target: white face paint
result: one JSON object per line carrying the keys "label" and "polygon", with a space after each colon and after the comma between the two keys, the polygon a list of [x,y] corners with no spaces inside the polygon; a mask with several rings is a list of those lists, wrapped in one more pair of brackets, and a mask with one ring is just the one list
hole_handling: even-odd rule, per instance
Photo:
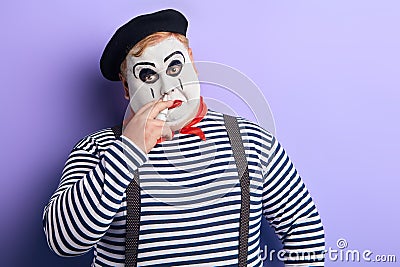
{"label": "white face paint", "polygon": [[173,37],[170,37],[152,46],[146,48],[140,57],[127,56],[127,80],[131,99],[130,104],[134,112],[137,112],[142,106],[151,101],[160,99],[167,100],[182,100],[181,106],[169,110],[163,111],[167,125],[173,130],[178,130],[194,118],[198,110],[200,99],[200,87],[197,75],[187,49],[180,41]]}

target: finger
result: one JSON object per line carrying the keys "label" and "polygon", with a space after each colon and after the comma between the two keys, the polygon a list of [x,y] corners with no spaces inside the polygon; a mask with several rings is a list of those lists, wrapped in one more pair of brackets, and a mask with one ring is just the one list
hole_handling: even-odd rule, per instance
{"label": "finger", "polygon": [[151,119],[153,120],[148,120],[147,122],[150,127],[154,125],[155,126],[159,127],[163,127],[165,123],[165,121],[157,119]]}
{"label": "finger", "polygon": [[151,139],[157,139],[161,137],[162,137],[163,133],[163,126],[153,126],[153,127],[146,130],[145,131],[144,135]]}
{"label": "finger", "polygon": [[162,98],[164,97],[160,97],[159,99],[151,101],[147,103],[140,108],[136,114],[140,114],[143,113],[152,106],[159,102],[165,101],[169,101]]}
{"label": "finger", "polygon": [[167,140],[171,140],[173,137],[173,133],[169,126],[164,125],[164,127],[162,129],[162,137],[166,139]]}
{"label": "finger", "polygon": [[155,103],[155,104],[151,109],[150,113],[149,114],[149,118],[153,119],[162,111],[173,105],[173,101],[171,100],[167,101],[162,101]]}
{"label": "finger", "polygon": [[145,133],[145,135],[150,137],[153,138],[157,138],[155,139],[162,137],[167,138],[168,140],[172,139],[173,135],[173,133],[171,129],[167,126],[165,124],[160,126],[153,125],[153,127],[149,128],[148,132]]}
{"label": "finger", "polygon": [[165,109],[161,111],[156,117],[157,120],[166,121],[168,112],[168,109]]}
{"label": "finger", "polygon": [[139,115],[140,114],[144,113],[152,106],[157,102],[160,100],[154,100],[152,101],[147,103],[140,108],[140,109],[135,113]]}

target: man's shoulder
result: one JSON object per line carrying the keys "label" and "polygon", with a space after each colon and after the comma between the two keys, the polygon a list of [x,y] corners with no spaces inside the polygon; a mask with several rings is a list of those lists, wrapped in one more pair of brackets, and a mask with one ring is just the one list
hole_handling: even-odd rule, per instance
{"label": "man's shoulder", "polygon": [[88,134],[82,138],[75,144],[74,149],[83,149],[87,150],[89,148],[104,149],[112,143],[116,138],[113,131],[111,127],[107,127],[107,128],[100,129]]}
{"label": "man's shoulder", "polygon": [[224,124],[224,115],[229,115],[235,117],[238,123],[240,130],[241,134],[244,135],[256,137],[266,139],[272,139],[273,137],[273,133],[272,133],[255,122],[243,117],[235,115],[226,114],[219,112],[211,110],[209,110],[207,114],[208,119],[216,122],[222,124]]}

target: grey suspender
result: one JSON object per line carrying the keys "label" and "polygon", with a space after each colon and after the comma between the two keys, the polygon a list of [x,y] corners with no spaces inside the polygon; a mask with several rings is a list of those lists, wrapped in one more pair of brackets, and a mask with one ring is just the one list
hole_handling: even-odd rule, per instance
{"label": "grey suspender", "polygon": [[134,173],[134,179],[128,186],[126,193],[127,210],[126,221],[126,230],[125,253],[125,266],[136,266],[137,258],[138,241],[139,237],[140,219],[140,192],[139,177],[137,169]]}
{"label": "grey suspender", "polygon": [[239,246],[238,267],[247,266],[248,246],[249,213],[250,209],[250,182],[247,161],[244,148],[237,121],[235,117],[224,114],[225,125],[230,141],[240,180],[241,192],[241,207],[240,216],[239,239]]}
{"label": "grey suspender", "polygon": [[[134,177],[132,181],[128,186],[126,190],[127,215],[126,216],[126,230],[125,253],[125,266],[130,266],[128,267],[136,266],[137,260],[137,254],[139,234],[140,222],[140,192],[139,177],[137,169],[134,173]],[[117,139],[121,136],[122,132],[122,126],[118,125],[111,128],[114,134]]]}
{"label": "grey suspender", "polygon": [[[239,232],[238,263],[238,267],[243,267],[247,266],[248,246],[249,213],[250,211],[250,183],[247,160],[238,124],[236,118],[232,116],[224,114],[225,125],[231,145],[240,180],[241,192],[241,206]],[[137,170],[134,173],[134,180],[129,185],[126,191],[127,210],[126,225],[126,233],[125,266],[131,267],[136,266],[139,234],[140,222],[140,195],[139,176]],[[116,138],[119,138],[122,131],[120,126],[116,126],[112,128]]]}

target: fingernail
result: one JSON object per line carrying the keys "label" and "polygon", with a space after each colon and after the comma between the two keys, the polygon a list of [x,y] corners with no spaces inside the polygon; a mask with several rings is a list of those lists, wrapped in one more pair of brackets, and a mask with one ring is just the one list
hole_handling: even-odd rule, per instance
{"label": "fingernail", "polygon": [[174,100],[172,106],[167,109],[172,109],[181,105],[182,104],[182,100]]}

